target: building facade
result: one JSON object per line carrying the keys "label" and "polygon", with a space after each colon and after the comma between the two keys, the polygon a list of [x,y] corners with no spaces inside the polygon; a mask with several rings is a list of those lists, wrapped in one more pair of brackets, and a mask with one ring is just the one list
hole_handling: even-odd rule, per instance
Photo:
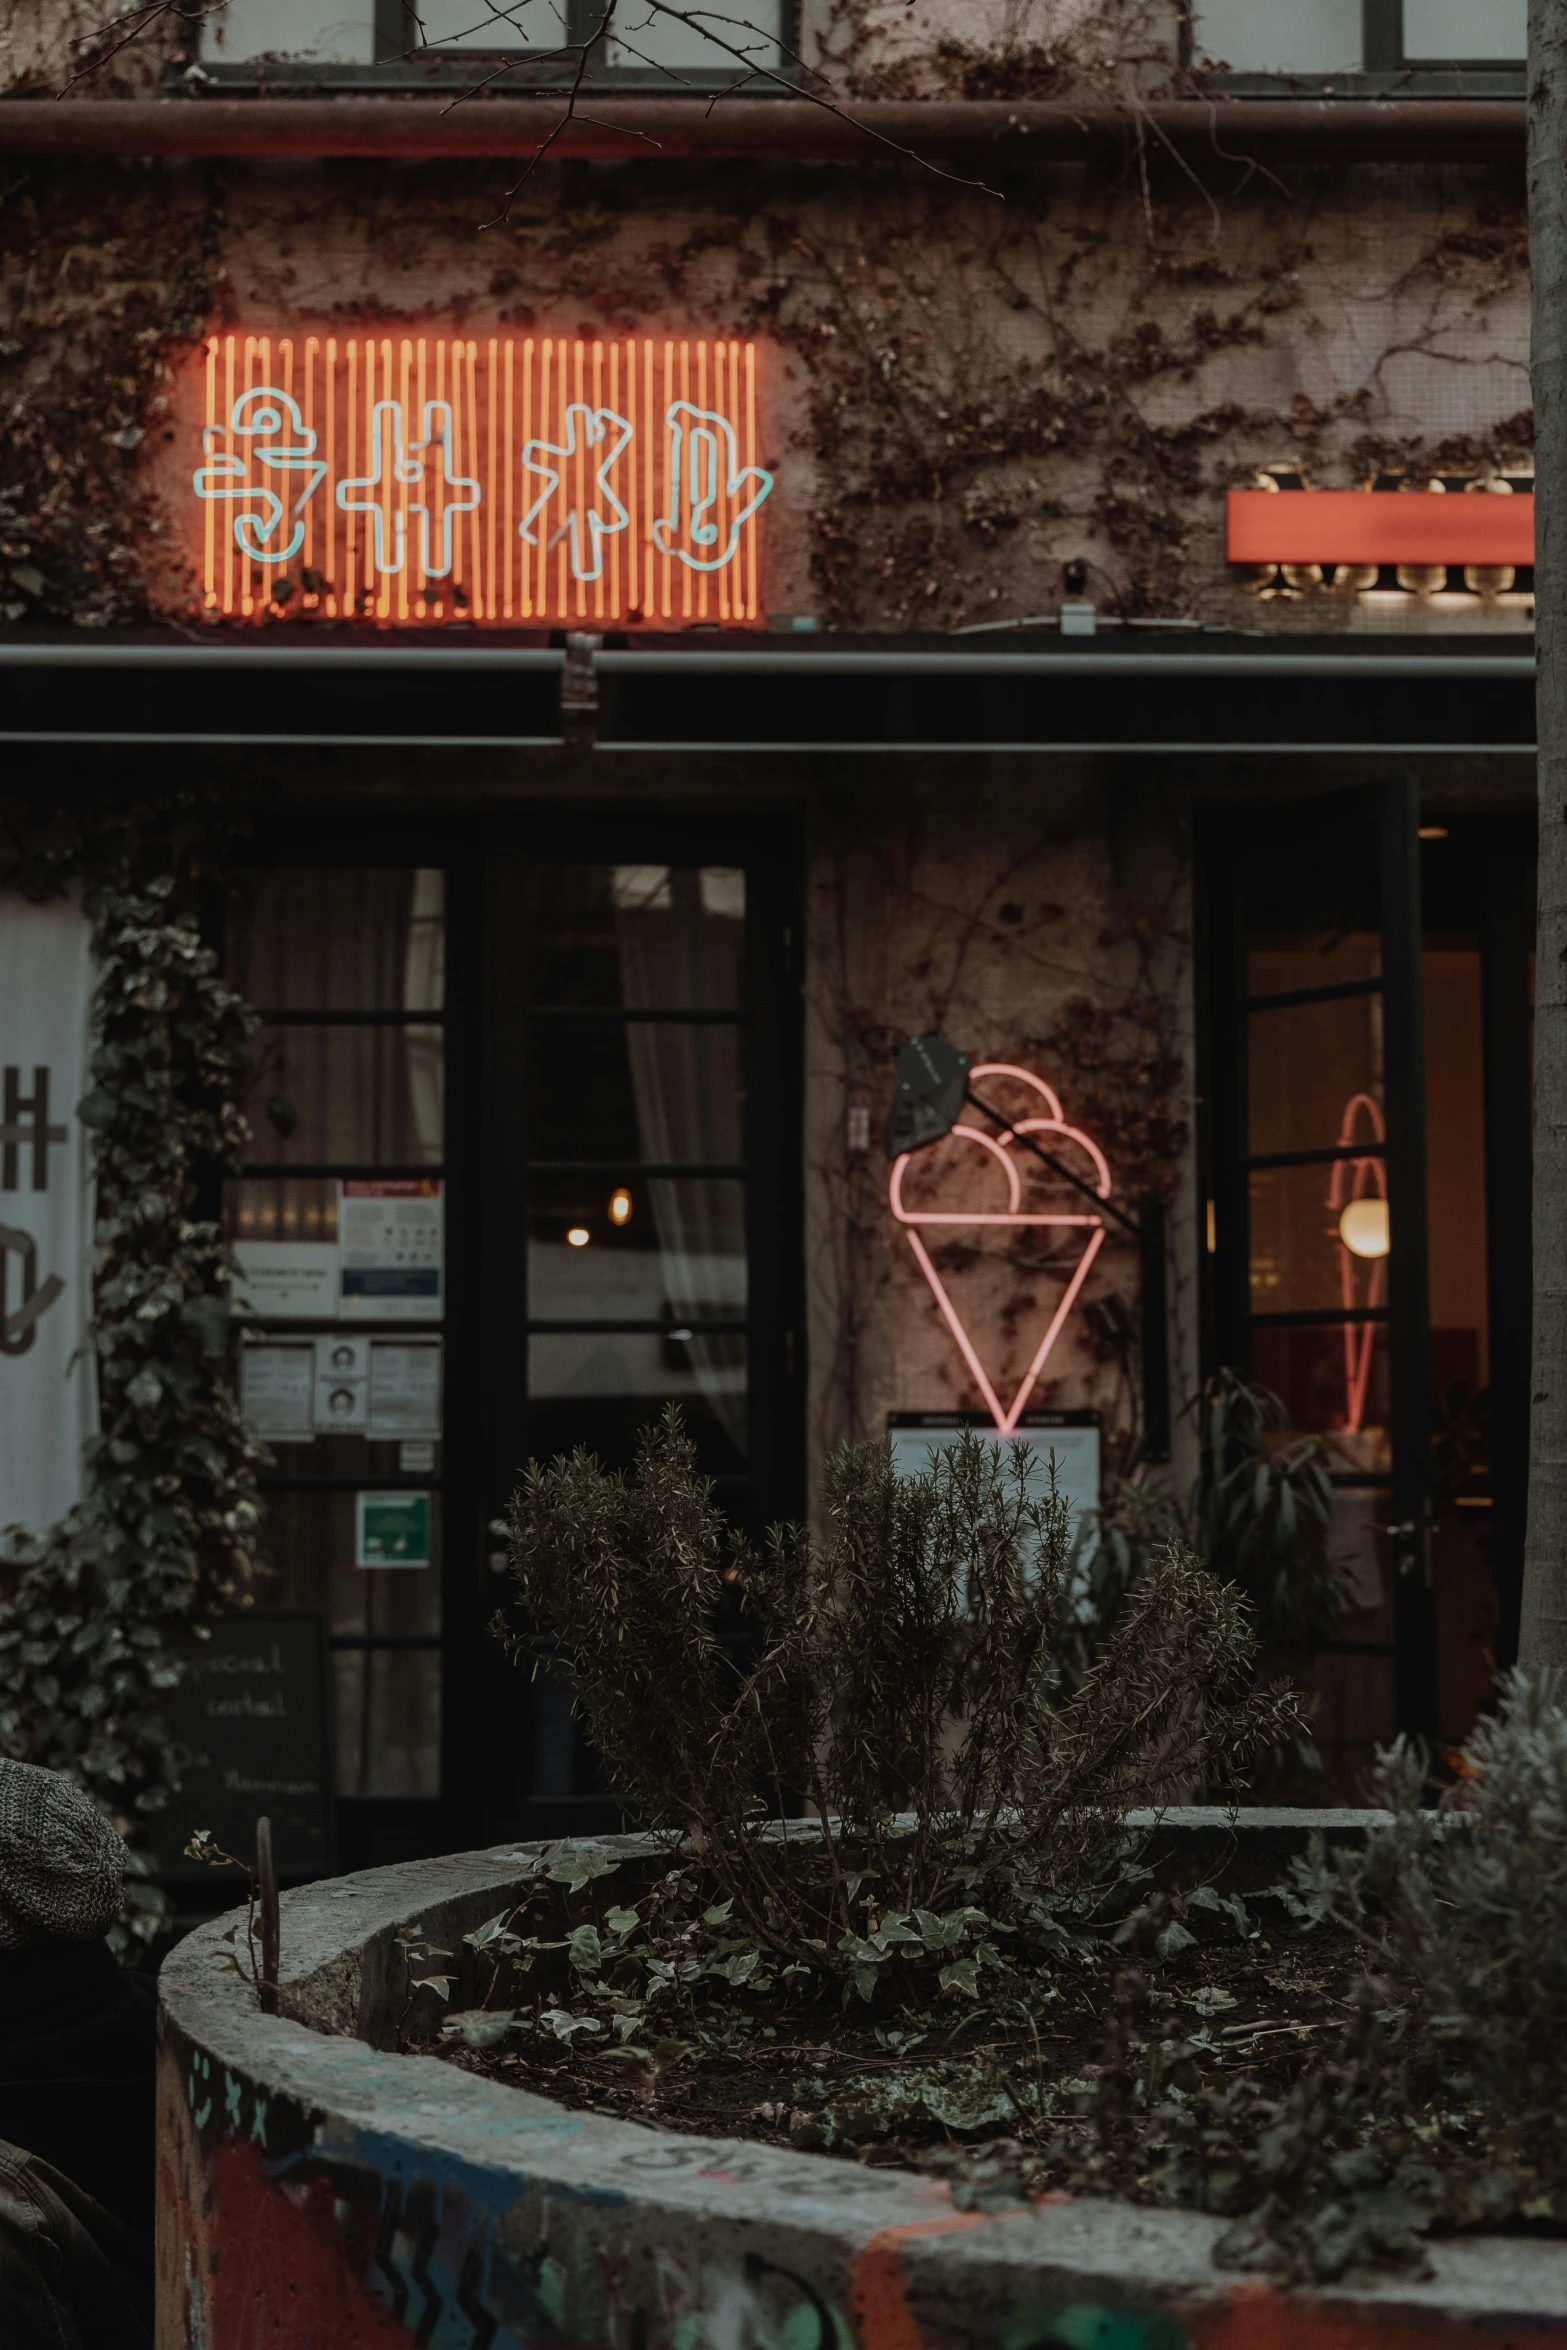
{"label": "building facade", "polygon": [[[344,1865],[607,1816],[559,1692],[504,1665],[485,1631],[501,1587],[499,1517],[525,1463],[584,1443],[615,1463],[670,1401],[739,1525],[819,1513],[832,1448],[890,1432],[906,1451],[964,1416],[1056,1446],[1076,1500],[1194,1474],[1194,1397],[1221,1365],[1244,1371],[1331,1448],[1343,1601],[1329,1647],[1306,1661],[1330,1783],[1345,1794],[1395,1727],[1460,1739],[1516,1635],[1527,1417],[1533,780],[1532,533],[1521,15],[1508,0],[1216,7],[755,0],[728,14],[534,0],[524,9],[257,0],[102,31],[42,2],[9,12],[0,223],[0,670],[9,790],[34,808],[179,785],[227,812],[204,918],[261,1023],[252,1046],[252,1161],[223,1199],[248,1298],[241,1392],[269,1447],[266,1610],[320,1623]],[[934,1032],[961,1048],[996,1113],[900,1166],[884,1147],[900,1046]]]}

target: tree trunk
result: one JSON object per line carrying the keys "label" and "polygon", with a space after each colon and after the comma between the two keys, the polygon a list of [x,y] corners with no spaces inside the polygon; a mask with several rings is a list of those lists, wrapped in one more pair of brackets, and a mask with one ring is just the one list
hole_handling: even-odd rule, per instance
{"label": "tree trunk", "polygon": [[1529,208],[1533,281],[1531,365],[1536,433],[1536,595],[1539,667],[1537,697],[1539,864],[1536,972],[1533,1339],[1528,1517],[1519,1656],[1523,1666],[1567,1665],[1567,960],[1567,517],[1567,0],[1529,0]]}

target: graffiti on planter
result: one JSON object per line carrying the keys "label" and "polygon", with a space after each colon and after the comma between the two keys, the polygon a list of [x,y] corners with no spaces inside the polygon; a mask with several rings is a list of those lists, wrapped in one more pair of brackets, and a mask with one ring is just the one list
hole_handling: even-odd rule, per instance
{"label": "graffiti on planter", "polygon": [[[505,2166],[469,2160],[403,2134],[334,2124],[171,2032],[162,2048],[163,2293],[184,2315],[175,2336],[189,2350],[289,2350],[312,2342],[324,2350],[610,2350],[932,2350],[907,2289],[903,2257],[913,2243],[1019,2217],[935,2210],[922,2219],[872,2231],[852,2260],[843,2301],[806,2268],[755,2249],[706,2252],[699,2218],[688,2231],[659,2224],[615,2188],[526,2181],[518,2150],[576,2136],[577,2116],[521,2113],[505,2121]],[[989,2332],[993,2350],[1187,2350],[1187,2336],[1168,2314],[1085,2301],[1015,2305]],[[696,2140],[697,2176],[728,2184],[720,2154],[745,2162],[745,2150]],[[820,2184],[801,2167],[806,2202]],[[844,2186],[864,2184],[851,2166]]]}

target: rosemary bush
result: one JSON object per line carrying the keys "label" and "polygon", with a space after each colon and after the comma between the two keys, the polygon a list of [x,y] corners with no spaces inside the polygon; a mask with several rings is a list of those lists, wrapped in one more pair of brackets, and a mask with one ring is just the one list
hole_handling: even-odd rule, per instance
{"label": "rosemary bush", "polygon": [[1462,1777],[1436,1809],[1424,1804],[1429,1758],[1419,1743],[1402,1739],[1381,1756],[1375,1794],[1393,1817],[1361,1845],[1315,1846],[1282,1893],[1299,1915],[1343,1927],[1361,1944],[1366,1972],[1350,1986],[1341,2040],[1280,2099],[1259,2098],[1245,2081],[1207,2082],[1158,2113],[1155,2187],[1170,2199],[1230,2214],[1235,2221],[1217,2250],[1223,2263],[1331,2280],[1358,2263],[1418,2262],[1429,2234],[1518,2224],[1557,2235],[1567,2231],[1567,2051],[1561,2027],[1567,2004],[1567,1711],[1559,1678],[1512,1673],[1464,1747]]}
{"label": "rosemary bush", "polygon": [[[509,1513],[515,1588],[529,1631],[498,1617],[497,1630],[522,1660],[558,1647],[589,1733],[627,1806],[686,1850],[644,1913],[614,1910],[613,1955],[598,1924],[570,1960],[584,1998],[635,2032],[656,1999],[704,1976],[757,1991],[781,1984],[904,2005],[939,1996],[994,1997],[1045,1952],[1070,1947],[1107,1898],[1138,1875],[1120,1815],[1242,1771],[1249,1757],[1300,1726],[1293,1693],[1254,1687],[1254,1641],[1245,1602],[1175,1547],[1161,1549],[1112,1608],[1071,1550],[1060,1496],[1029,1497],[1026,1465],[967,1435],[915,1478],[896,1477],[887,1446],[849,1447],[830,1465],[828,1541],[818,1549],[798,1527],[774,1528],[758,1552],[727,1533],[676,1415],[644,1433],[630,1475],[609,1474],[586,1452],[530,1469]],[[755,1644],[749,1663],[735,1664],[714,1629],[726,1577],[738,1582]],[[518,1964],[569,1942],[496,1922]],[[674,1960],[668,1950],[674,1903],[683,1939]],[[778,1826],[803,1801],[808,1821]]]}
{"label": "rosemary bush", "polygon": [[1301,1890],[1317,1910],[1363,1938],[1373,1972],[1395,1986],[1407,2017],[1396,2059],[1412,2095],[1433,2094],[1489,2114],[1522,2164],[1567,2180],[1567,1737],[1564,1682],[1550,1671],[1506,1676],[1495,1714],[1481,1719],[1463,1750],[1462,1776],[1440,1808],[1422,1807],[1429,1757],[1418,1743],[1402,1739],[1381,1758],[1375,1793],[1394,1821],[1360,1848],[1319,1852],[1300,1870]]}

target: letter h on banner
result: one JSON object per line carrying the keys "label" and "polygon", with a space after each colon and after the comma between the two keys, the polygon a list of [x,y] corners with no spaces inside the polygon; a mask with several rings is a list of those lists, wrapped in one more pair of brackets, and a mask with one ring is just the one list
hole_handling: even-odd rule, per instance
{"label": "letter h on banner", "polygon": [[49,1123],[50,1071],[46,1065],[33,1068],[33,1093],[25,1098],[21,1092],[21,1069],[9,1065],[3,1071],[3,1114],[0,1118],[0,1190],[15,1191],[19,1184],[19,1157],[24,1150],[31,1149],[31,1190],[44,1192],[48,1187],[48,1150],[51,1143],[65,1144],[70,1134],[67,1126]]}

